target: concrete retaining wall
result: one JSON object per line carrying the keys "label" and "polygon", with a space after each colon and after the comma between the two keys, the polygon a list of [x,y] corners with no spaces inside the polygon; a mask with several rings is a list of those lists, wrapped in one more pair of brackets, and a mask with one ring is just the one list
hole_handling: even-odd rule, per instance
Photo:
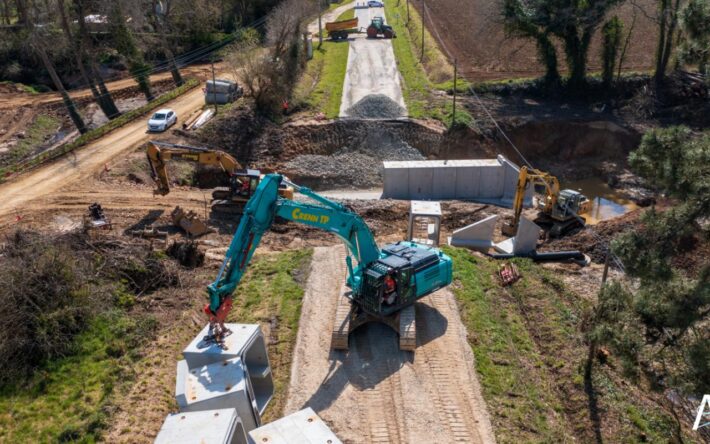
{"label": "concrete retaining wall", "polygon": [[[496,159],[413,161],[384,161],[384,183],[383,198],[407,200],[468,200],[510,207],[515,194],[519,172],[519,168],[500,154]],[[528,188],[525,200],[525,206],[531,206],[533,190]]]}

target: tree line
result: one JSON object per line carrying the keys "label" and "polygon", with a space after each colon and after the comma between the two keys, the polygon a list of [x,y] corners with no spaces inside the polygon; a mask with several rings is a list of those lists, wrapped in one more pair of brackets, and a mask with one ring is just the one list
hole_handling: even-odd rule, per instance
{"label": "tree line", "polygon": [[101,65],[112,64],[127,68],[148,101],[154,98],[149,78],[152,73],[164,69],[171,72],[174,83],[178,86],[183,84],[180,66],[215,49],[214,44],[239,28],[264,16],[277,4],[278,0],[115,0],[109,2],[96,0],[3,0],[0,6],[0,53],[4,62],[0,63],[0,75],[6,79],[37,78],[35,72],[45,70],[54,89],[61,94],[64,104],[74,124],[81,133],[87,132],[87,128],[68,93],[64,79],[69,75],[80,78],[79,83],[90,90],[95,101],[110,120],[118,117],[120,113],[110,92],[106,86],[107,77]]}
{"label": "tree line", "polygon": [[[618,16],[607,17],[611,11],[625,0],[503,0],[502,5],[503,22],[508,35],[534,40],[539,58],[545,69],[544,81],[549,85],[559,85],[563,80],[560,74],[556,43],[562,46],[569,73],[565,84],[574,89],[581,89],[585,86],[590,44],[595,33],[601,27],[603,45],[601,53],[603,71],[602,78],[606,84],[611,84],[616,66],[622,62],[634,23],[630,23],[627,37],[623,38],[625,25]],[[710,51],[710,2],[706,0],[658,0],[655,20],[658,26],[658,36],[654,74],[655,86],[661,87],[674,54],[677,66],[695,65],[701,74],[707,74]]]}

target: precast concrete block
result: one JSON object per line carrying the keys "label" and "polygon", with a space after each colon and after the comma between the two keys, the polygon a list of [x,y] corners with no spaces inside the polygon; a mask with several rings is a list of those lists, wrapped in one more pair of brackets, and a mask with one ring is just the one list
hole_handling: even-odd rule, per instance
{"label": "precast concrete block", "polygon": [[206,325],[203,329],[183,351],[183,356],[189,368],[193,369],[217,362],[221,362],[235,358],[240,358],[245,368],[250,397],[256,403],[259,414],[261,415],[272,398],[274,391],[274,385],[265,340],[258,324],[242,324],[230,323],[224,325],[232,332],[224,339],[224,345],[220,346],[213,341],[205,341],[204,338],[208,335],[209,325]]}
{"label": "precast concrete block", "polygon": [[383,198],[400,199],[409,199],[409,169],[406,165],[406,162],[383,162]]}
{"label": "precast concrete block", "polygon": [[459,169],[454,166],[444,165],[438,168],[433,168],[433,180],[432,199],[451,199],[452,197],[456,197],[456,187],[457,183],[456,178]]}
{"label": "precast concrete block", "polygon": [[517,232],[515,236],[498,243],[494,244],[493,248],[497,251],[504,254],[527,255],[535,251],[540,234],[541,228],[531,221],[521,216],[519,223]]}
{"label": "precast concrete block", "polygon": [[329,444],[343,444],[319,416],[310,408],[310,407],[297,412],[265,425],[255,430],[249,432],[249,443],[252,444]]}
{"label": "precast concrete block", "polygon": [[498,216],[493,215],[462,228],[455,230],[449,240],[450,245],[470,248],[485,252],[493,246],[493,236]]}
{"label": "precast concrete block", "polygon": [[503,195],[503,188],[504,180],[503,182],[504,170],[499,164],[497,165],[488,165],[480,167],[480,182],[479,199],[501,199]]}
{"label": "precast concrete block", "polygon": [[235,408],[193,412],[189,412],[173,414],[167,416],[154,442],[156,444],[201,444],[205,443],[224,444],[247,444],[246,430]]}
{"label": "precast concrete block", "polygon": [[514,239],[514,243],[513,254],[529,254],[535,251],[540,234],[541,228],[533,222],[521,216],[516,235]]}
{"label": "precast concrete block", "polygon": [[433,191],[433,187],[434,167],[423,166],[419,167],[410,168],[409,173],[409,195],[411,199],[418,200],[425,200],[432,199]]}
{"label": "precast concrete block", "polygon": [[466,166],[461,166],[457,168],[456,177],[456,189],[455,198],[460,199],[469,199],[474,200],[479,195],[480,189],[480,169],[475,166],[468,165]]}
{"label": "precast concrete block", "polygon": [[238,415],[241,419],[245,431],[248,432],[260,426],[260,414],[256,404],[249,392],[249,386],[245,368],[240,358],[235,358],[190,369],[185,359],[177,363],[176,389],[175,395],[180,412],[192,412],[223,409],[236,409]]}

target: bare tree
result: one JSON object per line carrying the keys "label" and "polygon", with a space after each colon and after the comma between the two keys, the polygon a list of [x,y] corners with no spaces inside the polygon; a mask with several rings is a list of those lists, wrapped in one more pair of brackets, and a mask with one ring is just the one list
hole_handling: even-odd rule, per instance
{"label": "bare tree", "polygon": [[166,29],[170,29],[170,22],[173,5],[173,1],[169,0],[152,0],[150,17],[152,18],[153,25],[159,35],[159,44],[167,58],[170,68],[171,74],[175,83],[179,87],[185,83],[181,75],[173,53],[170,47],[166,33]]}
{"label": "bare tree", "polygon": [[[72,31],[67,15],[66,6],[64,0],[57,0],[56,4],[59,14],[60,20],[60,24],[67,40],[72,48],[72,52],[74,56],[77,67],[83,80],[89,87],[95,100],[109,119],[113,119],[119,116],[120,114],[109,92],[102,93],[97,87],[95,79],[95,71],[86,72],[86,62],[87,56],[84,43],[86,39],[84,35],[75,36]],[[74,4],[78,4],[77,11],[77,22],[85,34],[85,21],[82,4],[82,0],[77,0]]]}
{"label": "bare tree", "polygon": [[40,8],[44,5],[29,2],[32,0],[17,0],[18,10],[22,9],[25,11],[31,10],[35,13],[31,16],[26,14],[24,25],[27,32],[27,42],[29,46],[42,62],[58,92],[59,92],[70,117],[81,134],[86,133],[88,130],[73,101],[68,94],[47,52],[48,42],[52,37],[47,34],[51,31],[51,27],[47,26],[46,19],[49,12]]}

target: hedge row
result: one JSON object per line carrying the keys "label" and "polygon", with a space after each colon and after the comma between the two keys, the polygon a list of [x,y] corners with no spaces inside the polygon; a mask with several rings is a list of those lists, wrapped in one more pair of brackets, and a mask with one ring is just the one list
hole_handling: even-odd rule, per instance
{"label": "hedge row", "polygon": [[97,128],[93,129],[82,135],[74,141],[60,146],[52,150],[48,150],[28,160],[9,167],[0,168],[0,183],[5,182],[14,174],[26,171],[62,156],[68,153],[76,150],[102,137],[109,132],[123,126],[192,89],[200,85],[200,80],[193,78],[186,80],[183,85],[157,97],[152,101],[140,107],[123,114],[117,118],[109,121],[105,124]]}

